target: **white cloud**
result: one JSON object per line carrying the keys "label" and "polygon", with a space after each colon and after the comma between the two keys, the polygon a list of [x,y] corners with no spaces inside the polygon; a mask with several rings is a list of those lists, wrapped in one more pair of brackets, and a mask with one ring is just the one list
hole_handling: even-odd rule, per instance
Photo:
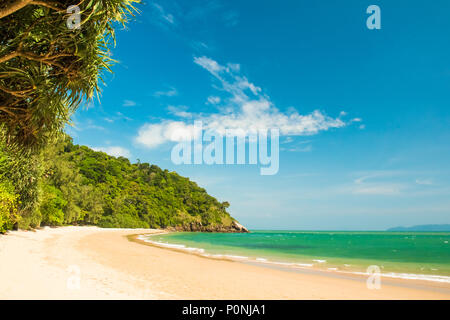
{"label": "white cloud", "polygon": [[[361,122],[364,121],[360,118],[354,118],[350,120],[349,123],[361,123],[358,127],[360,130],[364,130],[366,127],[366,125]],[[341,112],[341,116],[347,115],[346,114],[345,112]]]}
{"label": "white cloud", "polygon": [[135,101],[129,100],[124,100],[122,106],[127,107],[132,107],[137,105]]}
{"label": "white cloud", "polygon": [[[209,72],[220,85],[213,86],[222,93],[222,97],[210,96],[207,101],[218,105],[220,112],[206,115],[197,115],[195,120],[202,120],[204,130],[210,129],[224,135],[226,130],[248,132],[259,130],[264,131],[275,128],[280,130],[280,134],[286,136],[297,136],[312,135],[334,128],[341,128],[348,124],[341,119],[342,113],[336,118],[329,117],[318,110],[308,114],[302,115],[292,108],[289,113],[284,113],[277,109],[268,96],[262,93],[262,89],[252,83],[244,76],[240,75],[240,64],[232,64],[222,65],[207,57],[194,57],[194,62]],[[192,125],[176,121],[166,120],[159,124],[145,124],[139,131],[137,142],[151,148],[172,140],[169,135],[173,124],[179,126],[192,127]]]}
{"label": "white cloud", "polygon": [[154,124],[146,124],[140,128],[136,140],[137,143],[147,147],[152,148],[156,147],[166,142],[170,141],[175,142],[188,141],[194,138],[194,126],[186,124],[180,121],[163,121],[165,122]]}
{"label": "white cloud", "polygon": [[284,148],[280,149],[283,151],[296,152],[310,152],[312,151],[312,147],[311,145],[307,145],[305,146],[297,146],[289,148]]}
{"label": "white cloud", "polygon": [[416,184],[421,185],[431,185],[433,184],[431,180],[421,179],[416,179]]}
{"label": "white cloud", "polygon": [[450,195],[450,189],[446,186],[440,186],[435,183],[431,177],[425,178],[420,178],[416,179],[415,177],[425,175],[437,175],[441,176],[443,172],[435,172],[431,171],[423,172],[399,170],[374,170],[376,171],[357,172],[351,173],[357,176],[352,182],[330,188],[330,192],[340,194],[352,194],[358,196],[375,196],[418,197],[422,197],[442,195]]}
{"label": "white cloud", "polygon": [[129,150],[125,148],[118,146],[109,146],[105,147],[93,147],[92,149],[95,151],[99,151],[104,152],[109,155],[112,156],[117,157],[121,157],[130,158],[131,156],[131,154]]}
{"label": "white cloud", "polygon": [[355,194],[366,195],[383,195],[387,196],[403,194],[405,191],[410,189],[410,186],[402,181],[402,176],[406,175],[406,172],[398,171],[374,171],[372,172],[368,172],[364,174],[358,178],[354,180],[354,184],[350,188],[351,193]]}
{"label": "white cloud", "polygon": [[217,96],[209,96],[207,100],[207,103],[214,105],[219,104],[221,102],[221,98]]}
{"label": "white cloud", "polygon": [[294,152],[311,152],[312,150],[311,140],[300,141],[293,145],[291,144],[295,141],[294,140],[291,136],[287,136],[285,140],[280,143],[283,145],[288,145],[290,146],[283,147],[279,150],[285,151]]}
{"label": "white cloud", "polygon": [[120,112],[116,112],[117,117],[116,118],[128,121],[131,121],[134,120],[126,116],[122,113]]}
{"label": "white cloud", "polygon": [[194,50],[199,51],[205,50],[209,50],[211,49],[209,45],[204,42],[200,41],[192,41],[191,40],[190,45]]}
{"label": "white cloud", "polygon": [[176,23],[175,22],[174,16],[171,14],[166,12],[164,8],[160,5],[154,2],[151,4],[158,15],[160,19],[167,23],[172,24]]}
{"label": "white cloud", "polygon": [[105,128],[101,126],[96,124],[93,119],[88,119],[85,123],[81,123],[77,122],[74,123],[74,129],[78,131],[89,130],[96,130],[103,131],[107,130]]}
{"label": "white cloud", "polygon": [[196,57],[194,58],[194,62],[202,67],[208,71],[213,74],[217,74],[225,70],[225,68],[217,63],[217,62],[209,58],[202,56],[204,57]]}
{"label": "white cloud", "polygon": [[282,144],[288,144],[294,141],[294,139],[290,136],[286,137],[283,141],[279,142]]}
{"label": "white cloud", "polygon": [[167,108],[170,113],[178,117],[183,118],[192,118],[192,113],[186,111],[187,109],[187,107],[183,106],[168,106],[168,108]]}
{"label": "white cloud", "polygon": [[400,194],[402,190],[400,186],[394,184],[392,185],[387,184],[385,185],[380,185],[362,186],[358,186],[353,189],[353,193],[355,194],[370,195],[396,195]]}
{"label": "white cloud", "polygon": [[164,96],[169,97],[177,96],[178,94],[178,92],[176,88],[172,87],[168,90],[164,91],[158,91],[153,94],[156,97],[160,97]]}

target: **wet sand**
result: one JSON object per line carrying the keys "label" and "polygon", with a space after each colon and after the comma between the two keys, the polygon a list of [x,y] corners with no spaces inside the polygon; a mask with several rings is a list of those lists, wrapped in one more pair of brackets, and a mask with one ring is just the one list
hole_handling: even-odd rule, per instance
{"label": "wet sand", "polygon": [[131,236],[137,234],[161,232],[157,230],[141,229],[102,229],[95,227],[64,227],[60,228],[47,228],[35,231],[17,231],[4,235],[0,235],[0,299],[450,299],[450,287],[446,284],[410,280],[392,279],[382,279],[381,290],[368,290],[364,277],[311,270],[288,270],[281,268],[270,268],[257,265],[206,258],[200,256],[152,246]]}

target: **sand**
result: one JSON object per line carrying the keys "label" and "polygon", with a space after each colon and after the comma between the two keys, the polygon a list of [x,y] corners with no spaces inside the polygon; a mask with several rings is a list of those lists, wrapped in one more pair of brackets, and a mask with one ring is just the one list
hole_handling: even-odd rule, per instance
{"label": "sand", "polygon": [[137,234],[159,232],[158,230],[138,229],[102,229],[94,227],[64,227],[60,228],[46,228],[35,231],[15,231],[5,235],[0,235],[0,299],[450,299],[450,285],[423,281],[382,279],[381,290],[371,290],[367,288],[365,278],[361,276],[342,276],[334,272],[300,271],[295,272],[234,262],[210,259],[186,253],[146,245],[141,241],[130,241],[127,236]]}

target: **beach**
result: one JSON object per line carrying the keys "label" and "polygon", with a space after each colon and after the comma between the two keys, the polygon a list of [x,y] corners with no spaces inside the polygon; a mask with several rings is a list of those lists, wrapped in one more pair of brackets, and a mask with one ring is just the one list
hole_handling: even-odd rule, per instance
{"label": "beach", "polygon": [[368,289],[366,285],[366,277],[354,275],[340,275],[336,273],[306,270],[293,272],[286,270],[223,260],[206,258],[193,254],[152,246],[139,239],[137,235],[162,232],[154,229],[102,229],[95,227],[73,227],[45,228],[34,231],[14,231],[0,237],[0,299],[450,299],[450,288],[448,284],[402,279],[382,279],[380,289]]}

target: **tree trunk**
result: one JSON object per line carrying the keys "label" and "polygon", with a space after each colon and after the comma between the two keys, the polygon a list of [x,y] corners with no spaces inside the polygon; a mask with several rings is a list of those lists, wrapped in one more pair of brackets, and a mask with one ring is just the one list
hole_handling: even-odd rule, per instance
{"label": "tree trunk", "polygon": [[21,9],[31,3],[34,0],[16,0],[10,4],[5,7],[7,8],[1,8],[0,11],[0,19],[9,15]]}

